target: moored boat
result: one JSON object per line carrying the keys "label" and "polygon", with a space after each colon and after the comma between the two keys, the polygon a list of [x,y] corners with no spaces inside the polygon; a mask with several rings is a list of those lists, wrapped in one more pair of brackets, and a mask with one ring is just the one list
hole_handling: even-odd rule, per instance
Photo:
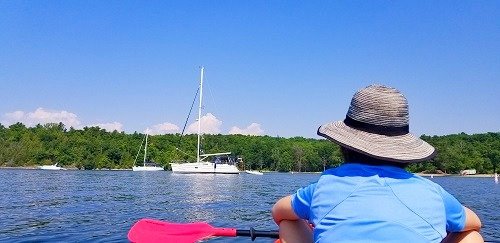
{"label": "moored boat", "polygon": [[[134,165],[134,166],[132,168],[133,171],[160,171],[164,170],[163,167],[162,167],[155,163],[150,162],[146,162],[147,156],[147,150],[148,138],[148,134],[146,134],[145,139],[144,154],[143,161],[143,165],[141,166]],[[137,159],[139,152],[138,153],[136,156],[136,159],[134,160],[134,164]],[[140,152],[141,148],[139,148],[139,150]],[[142,148],[142,143],[141,142],[141,146]]]}
{"label": "moored boat", "polygon": [[[201,137],[201,120],[203,89],[203,81],[204,69],[205,68],[201,67],[201,74],[199,88],[199,96],[198,119],[197,146],[197,155],[196,162],[174,162],[170,163],[172,172],[177,173],[209,173],[232,174],[236,174],[241,173],[237,166],[238,161],[231,157],[229,152],[206,154],[202,154],[200,145]],[[211,161],[207,160],[209,157],[214,159]]]}
{"label": "moored boat", "polygon": [[66,170],[66,169],[61,167],[57,165],[59,163],[57,163],[53,165],[44,165],[38,166],[39,169],[44,170]]}
{"label": "moored boat", "polygon": [[263,173],[259,171],[248,170],[244,171],[249,174],[258,175],[263,175]]}

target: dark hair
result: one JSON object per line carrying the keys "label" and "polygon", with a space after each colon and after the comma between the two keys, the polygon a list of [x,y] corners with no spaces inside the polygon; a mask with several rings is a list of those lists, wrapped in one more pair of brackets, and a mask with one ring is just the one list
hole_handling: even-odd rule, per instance
{"label": "dark hair", "polygon": [[341,147],[341,152],[345,163],[353,163],[353,162],[371,165],[387,165],[394,166],[402,168],[405,168],[409,165],[406,163],[400,163],[388,161],[383,160],[375,158],[369,156],[350,149],[343,147]]}

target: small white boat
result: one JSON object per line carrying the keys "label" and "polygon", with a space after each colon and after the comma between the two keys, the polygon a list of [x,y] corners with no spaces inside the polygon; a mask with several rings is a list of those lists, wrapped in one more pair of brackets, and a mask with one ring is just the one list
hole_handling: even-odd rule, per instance
{"label": "small white boat", "polygon": [[[148,133],[147,135],[146,133],[145,140],[144,154],[143,161],[143,165],[141,166],[136,166],[135,164],[132,168],[133,171],[161,171],[165,170],[160,166],[155,163],[150,163],[146,162],[147,150]],[[141,145],[141,146],[137,155],[136,154],[136,159],[134,160],[134,164],[137,159],[138,156],[142,146],[142,142]]]}
{"label": "small white boat", "polygon": [[39,169],[46,170],[65,170],[67,169],[57,166],[57,163],[53,165],[46,165],[38,166]]}
{"label": "small white boat", "polygon": [[131,169],[134,171],[162,171],[164,170],[163,167],[162,167],[155,165],[149,165],[147,164],[143,166],[135,166]]}
{"label": "small white boat", "polygon": [[245,172],[249,174],[258,175],[263,175],[263,173],[259,171],[246,170]]}

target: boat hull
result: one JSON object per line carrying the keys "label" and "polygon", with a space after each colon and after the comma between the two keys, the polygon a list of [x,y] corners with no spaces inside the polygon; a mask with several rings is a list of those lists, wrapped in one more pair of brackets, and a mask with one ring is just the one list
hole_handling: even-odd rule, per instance
{"label": "boat hull", "polygon": [[64,168],[54,165],[45,165],[37,167],[42,170],[65,170]]}
{"label": "boat hull", "polygon": [[197,162],[193,163],[171,163],[172,172],[177,173],[206,173],[227,174],[239,174],[240,172],[235,165],[225,164],[216,164],[209,162]]}
{"label": "boat hull", "polygon": [[258,175],[263,175],[263,173],[258,171],[256,171],[246,170],[245,172],[249,174]]}
{"label": "boat hull", "polygon": [[164,169],[162,167],[152,166],[133,166],[132,169],[134,171],[163,171]]}

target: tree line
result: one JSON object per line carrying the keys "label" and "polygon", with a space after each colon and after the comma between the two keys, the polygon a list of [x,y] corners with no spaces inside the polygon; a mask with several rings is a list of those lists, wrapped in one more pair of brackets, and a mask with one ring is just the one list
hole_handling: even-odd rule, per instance
{"label": "tree line", "polygon": [[[53,164],[81,169],[130,169],[136,161],[142,163],[143,152],[140,148],[145,135],[137,132],[130,134],[115,131],[109,132],[98,127],[85,127],[81,129],[67,128],[61,123],[49,123],[28,128],[20,122],[6,127],[0,123],[0,166],[19,167]],[[230,152],[243,160],[238,166],[243,169],[282,171],[300,171],[305,172],[322,171],[327,168],[338,166],[342,161],[339,147],[328,140],[298,137],[288,138],[265,136],[227,135],[211,135],[207,134],[202,137],[203,153]],[[422,135],[421,138],[435,147],[439,154],[430,161],[409,165],[408,170],[415,172],[432,172],[457,173],[464,169],[476,169],[478,173],[492,173],[497,170],[500,159],[500,132],[488,132],[490,133],[468,135],[464,133],[442,136],[430,136]],[[197,136],[193,134],[181,136],[181,134],[149,135],[148,144],[147,160],[156,162],[168,169],[171,161],[192,161],[196,159]]]}

